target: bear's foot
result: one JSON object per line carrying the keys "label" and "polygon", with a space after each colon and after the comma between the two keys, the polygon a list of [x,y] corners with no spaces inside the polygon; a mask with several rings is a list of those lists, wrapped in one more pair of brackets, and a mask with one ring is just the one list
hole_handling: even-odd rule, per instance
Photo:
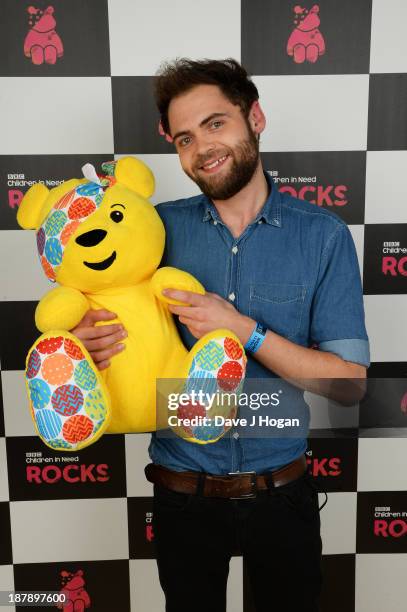
{"label": "bear's foot", "polygon": [[293,56],[295,63],[304,63],[306,55],[306,50],[304,45],[302,44],[296,44],[293,49]]}
{"label": "bear's foot", "polygon": [[32,63],[35,65],[42,65],[44,62],[44,51],[42,47],[38,45],[34,45],[31,49],[31,55]]}
{"label": "bear's foot", "polygon": [[57,52],[56,48],[52,45],[47,45],[49,46],[45,47],[44,56],[45,62],[52,65],[56,63],[57,59]]}
{"label": "bear's foot", "polygon": [[188,355],[189,367],[186,381],[181,392],[188,395],[191,399],[179,404],[176,415],[182,426],[174,428],[175,433],[191,442],[203,444],[218,441],[232,426],[225,421],[237,416],[238,399],[243,386],[247,359],[242,344],[235,334],[227,330],[217,330],[206,335],[198,341]]}
{"label": "bear's foot", "polygon": [[318,60],[319,54],[319,50],[317,45],[315,44],[309,44],[306,49],[306,58],[310,63],[314,63]]}
{"label": "bear's foot", "polygon": [[43,334],[32,346],[26,359],[26,381],[32,416],[38,435],[47,446],[56,450],[67,451],[76,451],[95,442],[107,428],[110,417],[110,401],[108,392],[100,374],[83,345],[75,336],[65,331],[51,331]]}

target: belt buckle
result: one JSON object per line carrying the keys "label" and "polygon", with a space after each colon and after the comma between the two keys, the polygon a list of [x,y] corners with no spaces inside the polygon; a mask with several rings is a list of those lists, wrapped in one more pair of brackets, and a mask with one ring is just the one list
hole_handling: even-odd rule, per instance
{"label": "belt buckle", "polygon": [[243,472],[228,472],[228,475],[232,476],[233,475],[248,475],[248,474],[252,476],[251,480],[252,492],[247,494],[242,495],[237,497],[229,497],[229,499],[244,499],[242,500],[254,498],[257,496],[257,484],[256,477],[257,475],[255,471],[245,471]]}

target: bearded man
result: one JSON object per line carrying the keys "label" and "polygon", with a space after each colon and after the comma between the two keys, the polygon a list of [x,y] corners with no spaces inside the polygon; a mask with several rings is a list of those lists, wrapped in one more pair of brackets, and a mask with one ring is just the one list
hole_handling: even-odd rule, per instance
{"label": "bearded man", "polygon": [[[232,59],[194,61],[184,58],[163,66],[155,77],[155,96],[161,118],[160,131],[175,146],[183,170],[203,191],[198,196],[160,204],[156,207],[166,227],[166,246],[162,264],[189,271],[206,287],[206,296],[169,289],[166,294],[191,306],[169,306],[188,350],[205,333],[224,327],[236,333],[248,353],[247,374],[248,379],[283,379],[294,384],[302,401],[302,389],[313,389],[312,379],[365,379],[369,360],[369,345],[364,322],[363,296],[355,247],[347,225],[335,214],[281,192],[262,167],[258,141],[266,123],[256,87],[242,66]],[[154,534],[160,582],[166,596],[166,612],[226,612],[226,589],[230,557],[239,550],[244,557],[257,612],[317,612],[321,583],[321,541],[318,495],[306,468],[307,435],[248,437],[233,426],[222,439],[208,445],[194,444],[175,436],[165,437],[153,432],[149,452],[152,463],[146,467],[147,478],[154,483]],[[110,359],[124,346],[118,343],[125,333],[118,325],[93,326],[96,321],[114,318],[114,313],[97,311],[89,312],[74,332],[82,339],[100,369],[108,367]]]}

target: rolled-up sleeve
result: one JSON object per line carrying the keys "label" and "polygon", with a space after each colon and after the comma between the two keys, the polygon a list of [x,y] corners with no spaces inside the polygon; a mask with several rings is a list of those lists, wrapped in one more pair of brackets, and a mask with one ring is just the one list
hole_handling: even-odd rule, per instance
{"label": "rolled-up sleeve", "polygon": [[350,231],[346,224],[338,222],[337,226],[329,236],[324,247],[321,257],[319,273],[312,304],[310,333],[311,341],[318,345],[318,349],[336,354],[343,359],[368,367],[370,363],[369,341],[365,326],[365,320],[363,300],[363,293],[356,250]]}

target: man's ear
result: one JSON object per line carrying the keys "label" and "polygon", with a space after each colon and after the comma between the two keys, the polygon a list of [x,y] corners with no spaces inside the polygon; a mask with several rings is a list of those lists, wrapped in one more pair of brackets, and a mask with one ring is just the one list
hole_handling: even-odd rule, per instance
{"label": "man's ear", "polygon": [[154,176],[150,169],[140,160],[134,157],[128,156],[118,160],[115,167],[114,175],[118,182],[124,185],[147,199],[151,197],[154,192],[155,186]]}
{"label": "man's ear", "polygon": [[255,100],[252,105],[249,112],[248,119],[253,131],[258,135],[265,129],[266,123],[266,119],[263,111],[260,105],[258,100]]}

